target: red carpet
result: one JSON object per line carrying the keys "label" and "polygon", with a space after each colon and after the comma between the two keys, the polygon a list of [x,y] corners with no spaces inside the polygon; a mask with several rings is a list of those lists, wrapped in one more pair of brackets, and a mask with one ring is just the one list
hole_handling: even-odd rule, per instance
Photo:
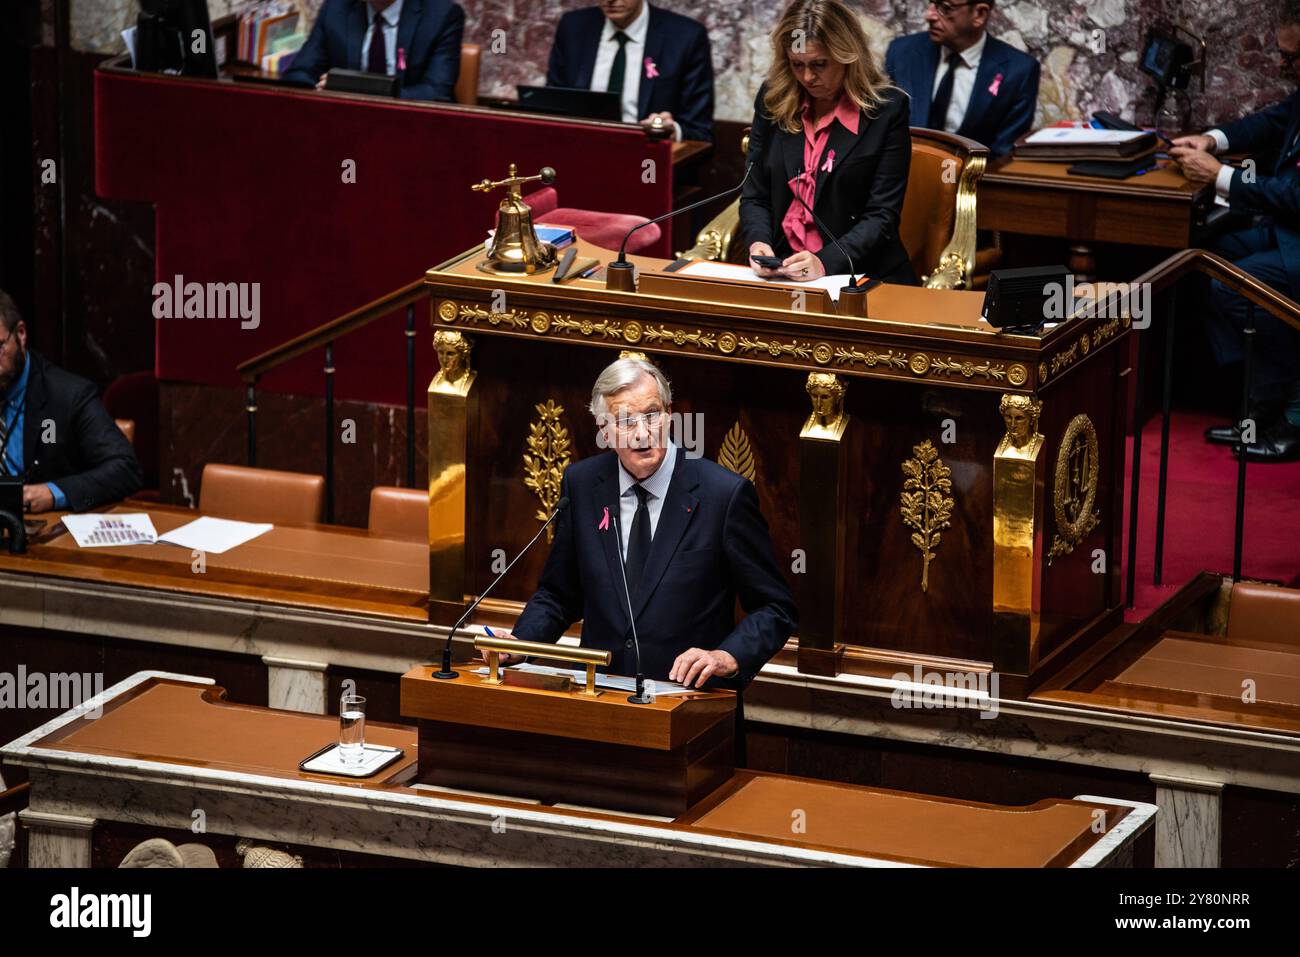
{"label": "red carpet", "polygon": [[[1230,575],[1232,570],[1237,462],[1231,448],[1205,443],[1203,429],[1222,422],[1208,413],[1175,413],[1171,421],[1164,551],[1163,586],[1152,585],[1161,422],[1159,414],[1150,419],[1143,433],[1135,608],[1125,615],[1130,622],[1144,617],[1203,569]],[[1300,586],[1300,463],[1270,465],[1250,463],[1246,469],[1245,522],[1242,576]],[[1132,445],[1130,439],[1126,468],[1124,561],[1126,557]]]}

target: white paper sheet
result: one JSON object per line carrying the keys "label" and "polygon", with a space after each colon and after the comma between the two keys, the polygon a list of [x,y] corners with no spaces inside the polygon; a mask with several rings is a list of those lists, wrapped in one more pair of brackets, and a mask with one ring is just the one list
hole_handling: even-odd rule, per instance
{"label": "white paper sheet", "polygon": [[93,514],[67,515],[61,520],[79,547],[108,547],[141,544],[153,544],[157,539],[157,534],[149,515],[144,513],[116,514]]}
{"label": "white paper sheet", "polygon": [[[548,675],[571,676],[575,685],[584,686],[586,679],[586,670],[568,669],[523,663],[511,666],[509,670]],[[611,690],[633,692],[635,688],[635,678],[597,673],[595,677],[595,683],[597,687]],[[656,696],[678,695],[700,690],[693,688],[687,688],[680,683],[646,679],[646,691]],[[489,672],[486,667],[480,667],[474,673],[485,675]]]}
{"label": "white paper sheet", "polygon": [[158,542],[176,545],[185,548],[213,554],[220,554],[247,542],[271,530],[274,525],[234,521],[204,516],[158,537]]}
{"label": "white paper sheet", "polygon": [[1027,145],[1045,145],[1062,146],[1085,145],[1115,145],[1125,143],[1147,134],[1143,131],[1133,131],[1075,128],[1063,128],[1049,127],[1034,132],[1025,141]]}
{"label": "white paper sheet", "polygon": [[849,277],[844,274],[825,276],[805,281],[782,278],[769,279],[756,276],[750,267],[734,264],[700,260],[681,268],[676,274],[707,278],[714,278],[761,283],[768,282],[824,289],[830,293],[832,300],[837,301],[841,289],[848,284]]}

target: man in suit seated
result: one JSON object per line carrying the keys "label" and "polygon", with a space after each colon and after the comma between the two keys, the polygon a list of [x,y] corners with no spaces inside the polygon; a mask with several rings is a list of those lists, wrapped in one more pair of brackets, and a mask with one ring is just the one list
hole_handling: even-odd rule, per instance
{"label": "man in suit seated", "polygon": [[[672,390],[657,366],[632,356],[610,364],[595,381],[591,407],[608,452],[575,463],[565,470],[560,492],[570,503],[556,520],[557,532],[538,587],[514,626],[513,638],[554,643],[573,622],[583,619],[582,646],[613,651],[611,671],[631,676],[637,673],[623,574],[630,594],[645,676],[701,687],[712,678],[730,679],[741,688],[784,644],[795,628],[796,609],[778,564],[752,482],[709,460],[689,457],[668,438]],[[747,616],[735,622],[737,596]]]}
{"label": "man in suit seated", "polygon": [[714,94],[710,44],[705,26],[685,16],[649,5],[648,0],[602,0],[601,5],[570,11],[560,19],[550,56],[546,84],[550,86],[622,93],[623,121],[649,127],[657,117],[674,132],[674,139],[712,141]]}
{"label": "man in suit seated", "polygon": [[450,0],[325,0],[307,40],[284,75],[286,81],[324,85],[324,74],[334,67],[400,76],[400,97],[407,99],[451,101],[459,72],[464,19],[463,8]]}
{"label": "man in suit seated", "polygon": [[[1217,195],[1228,202],[1232,211],[1255,217],[1254,225],[1223,236],[1211,244],[1210,249],[1293,300],[1300,297],[1300,91],[1295,91],[1283,101],[1205,134],[1176,138],[1171,155],[1181,164],[1185,177],[1194,182],[1214,184]],[[1286,462],[1300,459],[1300,332],[1257,307],[1252,318],[1256,332],[1252,351],[1249,418],[1255,422],[1255,441],[1247,446],[1247,458],[1257,462]],[[1220,365],[1243,360],[1244,330],[1250,318],[1247,300],[1215,279],[1211,284],[1213,309],[1206,317],[1210,341]],[[1300,80],[1300,2],[1283,3],[1276,44],[1286,72],[1293,81]],[[1215,157],[1228,151],[1276,155],[1276,161],[1233,167]],[[1241,439],[1237,424],[1207,429],[1206,438],[1213,443],[1235,444]]]}
{"label": "man in suit seated", "polygon": [[133,450],[100,401],[93,383],[58,368],[27,348],[27,329],[15,302],[0,289],[0,477],[23,477],[23,509],[34,513],[63,508],[79,512],[132,495],[142,487],[142,471]]}
{"label": "man in suit seated", "polygon": [[928,31],[894,39],[886,52],[886,72],[910,97],[910,125],[954,133],[987,145],[994,159],[1010,153],[1015,140],[1032,128],[1036,107],[1041,66],[1035,59],[987,33],[986,26],[994,2],[955,2],[940,0],[928,4],[925,14]]}

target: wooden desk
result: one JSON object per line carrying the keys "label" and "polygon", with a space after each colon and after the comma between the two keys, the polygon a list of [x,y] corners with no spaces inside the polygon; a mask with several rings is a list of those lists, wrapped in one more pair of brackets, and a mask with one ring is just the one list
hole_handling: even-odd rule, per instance
{"label": "wooden desk", "polygon": [[[1062,239],[1075,244],[1119,243],[1180,250],[1194,245],[1194,237],[1212,203],[1212,188],[1188,182],[1175,165],[1165,161],[1161,169],[1123,180],[1068,175],[1068,164],[1011,159],[985,173],[978,188],[978,228]],[[1077,272],[1088,275],[1093,271],[1083,252],[1069,265]]]}
{"label": "wooden desk", "polygon": [[[1049,799],[1021,809],[933,799],[920,795],[750,773],[739,775],[692,813],[672,821],[408,786],[416,749],[413,729],[376,727],[369,736],[408,750],[401,764],[370,781],[302,774],[297,762],[337,736],[336,720],[226,704],[206,678],[142,673],[105,692],[102,702],[90,702],[0,749],[5,761],[31,770],[31,804],[20,818],[29,830],[30,866],[87,866],[120,826],[138,824],[164,829],[189,828],[193,806],[205,809],[205,844],[228,845],[236,836],[381,855],[398,859],[487,866],[538,864],[553,866],[688,866],[706,864],[834,866],[1088,866],[1123,863],[1134,839],[1151,824],[1154,809],[1146,805],[1095,798]],[[791,836],[790,808],[809,809],[809,837]],[[1095,834],[1096,813],[1105,815],[1105,834]],[[103,715],[88,721],[86,715],[102,705]]]}
{"label": "wooden desk", "polygon": [[[204,572],[194,571],[195,558],[189,550],[164,544],[82,549],[59,525],[63,512],[43,516],[50,524],[22,556],[0,552],[0,569],[88,581],[140,585],[175,591],[381,615],[414,621],[424,620],[428,582],[428,546],[424,542],[377,537],[363,530],[339,526],[277,526],[266,534],[225,553],[204,556]],[[174,506],[124,503],[105,509],[111,513],[148,513],[160,535],[200,517],[200,512]]]}

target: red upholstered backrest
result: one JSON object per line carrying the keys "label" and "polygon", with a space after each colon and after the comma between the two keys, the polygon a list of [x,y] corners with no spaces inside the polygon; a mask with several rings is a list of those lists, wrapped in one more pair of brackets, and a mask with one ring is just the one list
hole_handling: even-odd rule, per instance
{"label": "red upholstered backrest", "polygon": [[[238,318],[157,318],[157,374],[159,379],[236,386],[235,365],[418,278],[426,269],[485,239],[502,193],[471,193],[469,186],[485,177],[502,178],[513,161],[526,173],[552,165],[567,205],[655,216],[672,208],[671,142],[649,140],[640,130],[504,114],[489,110],[101,70],[95,74],[96,191],[107,198],[152,201],[156,211],[156,276],[163,282],[236,283],[258,284],[259,326],[243,329]],[[334,350],[338,397],[400,404],[405,398],[404,316],[396,315],[340,341]],[[313,354],[267,375],[258,388],[318,395],[322,393],[321,357]],[[437,369],[432,348],[420,348],[416,381],[426,383]],[[653,183],[642,175],[647,158],[655,162]],[[665,237],[653,254],[672,255]],[[428,309],[418,312],[427,329]]]}

